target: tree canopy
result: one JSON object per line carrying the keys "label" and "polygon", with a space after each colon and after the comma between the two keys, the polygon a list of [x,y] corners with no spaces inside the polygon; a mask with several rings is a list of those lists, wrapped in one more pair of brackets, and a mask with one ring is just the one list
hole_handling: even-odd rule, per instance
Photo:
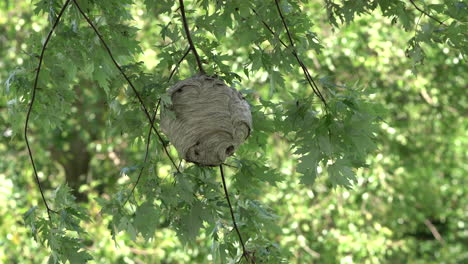
{"label": "tree canopy", "polygon": [[[468,261],[467,130],[467,65],[468,2],[464,0],[354,0],[254,0],[143,0],[53,0],[0,1],[0,81],[3,87],[0,97],[0,263],[259,263],[462,263]],[[166,91],[177,82],[201,73],[215,77],[241,92],[250,105],[254,127],[247,141],[219,167],[200,166],[184,161],[160,128],[160,112],[169,111],[172,101]]]}

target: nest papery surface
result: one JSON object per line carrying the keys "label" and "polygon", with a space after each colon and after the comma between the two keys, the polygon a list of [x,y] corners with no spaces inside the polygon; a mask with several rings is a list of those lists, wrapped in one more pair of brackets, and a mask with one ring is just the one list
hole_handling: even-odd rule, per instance
{"label": "nest papery surface", "polygon": [[249,105],[238,91],[228,86],[221,80],[205,75],[201,75],[180,81],[168,90],[172,100],[172,105],[168,110],[174,112],[176,119],[164,111],[161,115],[161,128],[178,151],[179,155],[186,160],[200,165],[215,166],[223,163],[228,156],[232,155],[235,151],[248,137],[252,128],[252,119]]}

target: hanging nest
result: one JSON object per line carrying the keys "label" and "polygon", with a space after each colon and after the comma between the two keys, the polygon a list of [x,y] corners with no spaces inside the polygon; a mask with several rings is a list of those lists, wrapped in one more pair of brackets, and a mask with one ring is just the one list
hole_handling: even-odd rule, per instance
{"label": "hanging nest", "polygon": [[[227,157],[232,155],[250,134],[252,127],[252,119],[249,105],[238,91],[228,86],[221,80],[204,75],[200,75],[180,81],[168,90],[173,105],[161,113],[161,128],[175,147],[182,158],[189,162],[207,166],[217,166],[224,162]],[[167,111],[173,112],[175,116],[168,113]]]}

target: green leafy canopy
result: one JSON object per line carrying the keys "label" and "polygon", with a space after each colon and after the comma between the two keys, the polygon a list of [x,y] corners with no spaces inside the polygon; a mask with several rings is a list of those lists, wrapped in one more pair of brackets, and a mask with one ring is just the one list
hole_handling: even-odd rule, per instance
{"label": "green leafy canopy", "polygon": [[[198,73],[197,58],[190,52],[177,1],[161,0],[116,0],[104,1],[76,0],[69,3],[45,51],[30,122],[34,151],[40,171],[55,179],[60,173],[49,163],[49,158],[63,165],[65,174],[91,164],[99,180],[92,188],[100,190],[88,197],[88,203],[97,203],[101,211],[92,213],[74,197],[85,188],[71,182],[60,185],[45,196],[51,203],[50,219],[37,205],[24,214],[24,222],[36,240],[50,249],[49,263],[84,263],[90,261],[93,254],[84,241],[100,240],[84,227],[97,216],[106,225],[117,246],[119,237],[125,236],[135,243],[142,240],[146,243],[156,240],[158,230],[169,227],[185,247],[210,247],[210,258],[216,263],[233,263],[246,260],[232,222],[234,217],[243,236],[247,252],[261,263],[286,263],[290,252],[281,246],[276,235],[283,231],[277,224],[278,215],[268,205],[266,196],[286,181],[298,181],[310,188],[320,179],[334,188],[352,188],[357,182],[356,171],[368,167],[369,155],[375,152],[379,143],[381,121],[385,119],[385,107],[372,99],[381,91],[369,89],[370,85],[351,78],[344,81],[338,76],[351,73],[329,71],[319,65],[317,58],[327,52],[328,43],[321,42],[321,28],[327,28],[329,34],[350,26],[364,14],[376,13],[388,20],[388,27],[396,27],[413,33],[404,50],[411,63],[407,67],[415,73],[428,57],[426,50],[446,48],[464,59],[467,51],[467,4],[461,1],[447,0],[441,3],[385,0],[371,1],[236,0],[224,1],[199,0],[185,1],[192,37],[207,75],[217,76],[243,93],[251,105],[254,128],[249,139],[225,165],[234,211],[232,216],[216,169],[196,166],[176,158],[176,164],[167,156],[176,157],[176,152],[165,137],[154,134],[147,119],[141,110],[142,104],[156,116],[155,129],[159,130],[157,110],[169,107],[171,99],[164,92],[177,81]],[[42,20],[35,31],[31,30],[21,67],[11,72],[5,83],[13,136],[22,134],[25,113],[33,96],[32,88],[45,37],[55,22],[65,1],[55,0],[33,0],[34,15]],[[78,10],[77,2],[88,16],[107,44],[113,58]],[[310,13],[318,4],[327,14],[320,18]],[[115,63],[135,86],[141,99],[137,97]]]}

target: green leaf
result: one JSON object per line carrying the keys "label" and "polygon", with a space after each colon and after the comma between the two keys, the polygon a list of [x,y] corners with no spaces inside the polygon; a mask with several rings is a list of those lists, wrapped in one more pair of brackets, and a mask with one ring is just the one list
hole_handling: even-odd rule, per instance
{"label": "green leaf", "polygon": [[309,185],[315,184],[314,183],[317,177],[317,170],[319,159],[318,161],[319,154],[315,151],[311,151],[311,152],[303,156],[299,159],[300,163],[297,166],[297,172],[304,175],[301,178],[301,183]]}
{"label": "green leaf", "polygon": [[276,187],[276,183],[282,181],[283,177],[274,169],[263,164],[265,162],[260,162],[249,160],[239,160],[238,163],[241,169],[236,173],[235,178],[236,184],[240,187],[247,188],[246,186],[253,188],[262,182],[266,182]]}
{"label": "green leaf", "polygon": [[110,93],[109,86],[109,78],[107,73],[102,69],[95,69],[94,72],[94,79],[98,82],[99,86],[105,90],[108,95]]}
{"label": "green leaf", "polygon": [[36,220],[36,214],[37,206],[35,206],[31,208],[25,213],[24,212],[23,219],[24,221],[26,226],[29,226],[33,235],[34,238],[37,242],[37,234],[38,230]]}
{"label": "green leaf", "polygon": [[196,202],[191,208],[189,212],[181,217],[181,224],[183,232],[181,234],[182,237],[186,239],[185,242],[190,242],[194,241],[199,232],[200,228],[202,228],[203,224],[202,216],[203,214],[203,208],[201,204],[202,203]]}
{"label": "green leaf", "polygon": [[147,241],[154,236],[155,231],[159,221],[159,212],[154,205],[149,202],[146,202],[140,205],[135,213],[134,225],[136,229]]}
{"label": "green leaf", "polygon": [[332,154],[332,145],[330,141],[330,139],[328,135],[319,135],[318,138],[318,143],[320,150],[321,151],[327,155],[327,156],[331,156]]}
{"label": "green leaf", "polygon": [[355,175],[350,166],[349,166],[347,161],[343,159],[338,160],[328,167],[328,171],[329,175],[331,181],[334,186],[343,186],[347,188],[351,188],[352,186],[352,182],[356,180]]}
{"label": "green leaf", "polygon": [[276,91],[278,89],[277,86],[279,86],[279,88],[283,88],[285,84],[285,81],[280,72],[279,72],[275,70],[271,70],[269,74],[270,78],[270,88],[269,97],[271,97]]}
{"label": "green leaf", "polygon": [[55,191],[54,194],[55,203],[61,207],[58,208],[64,208],[72,206],[75,204],[75,199],[76,198],[71,195],[71,188],[66,185],[59,185]]}

